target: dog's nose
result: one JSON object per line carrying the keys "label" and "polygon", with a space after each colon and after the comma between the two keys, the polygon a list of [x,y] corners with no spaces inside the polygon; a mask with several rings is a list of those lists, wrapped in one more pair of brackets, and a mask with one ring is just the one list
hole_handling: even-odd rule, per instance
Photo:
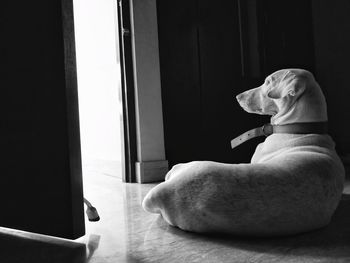
{"label": "dog's nose", "polygon": [[236,97],[237,101],[238,101],[242,100],[243,96],[244,96],[242,92],[240,95],[239,93]]}

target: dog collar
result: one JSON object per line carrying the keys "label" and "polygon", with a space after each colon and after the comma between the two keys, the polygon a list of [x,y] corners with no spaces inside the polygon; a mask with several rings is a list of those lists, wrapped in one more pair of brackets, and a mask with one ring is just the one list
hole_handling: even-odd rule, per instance
{"label": "dog collar", "polygon": [[265,124],[261,127],[255,128],[248,131],[242,134],[231,141],[231,147],[232,149],[245,142],[253,138],[263,136],[268,136],[274,133],[278,133],[301,134],[327,134],[327,122],[308,122],[306,123],[296,123],[281,125],[272,125],[269,123]]}

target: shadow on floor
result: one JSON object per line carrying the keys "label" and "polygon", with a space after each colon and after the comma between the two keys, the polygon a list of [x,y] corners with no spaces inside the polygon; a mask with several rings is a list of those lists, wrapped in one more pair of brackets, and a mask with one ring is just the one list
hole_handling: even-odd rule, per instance
{"label": "shadow on floor", "polygon": [[[203,255],[203,251],[208,254],[204,256],[209,260],[204,262],[208,262],[215,258],[216,262],[350,262],[350,195],[343,195],[340,203],[333,217],[331,222],[327,227],[311,232],[293,236],[273,238],[247,238],[217,235],[201,235],[185,232],[175,228],[167,226],[160,217],[157,221],[158,228],[178,237],[177,239],[182,239],[193,251],[193,253],[198,252]],[[199,248],[207,246],[207,251]],[[210,249],[209,253],[206,252]]]}
{"label": "shadow on floor", "polygon": [[[313,257],[322,257],[322,256],[335,259],[338,258],[350,259],[350,195],[343,195],[342,199],[333,217],[331,222],[327,227],[311,232],[294,236],[277,238],[241,239],[239,241],[239,247],[242,248],[262,252],[272,250],[274,254],[288,254],[297,256],[302,255]],[[220,242],[233,242],[229,239],[224,239]],[[238,240],[231,244],[237,244]]]}

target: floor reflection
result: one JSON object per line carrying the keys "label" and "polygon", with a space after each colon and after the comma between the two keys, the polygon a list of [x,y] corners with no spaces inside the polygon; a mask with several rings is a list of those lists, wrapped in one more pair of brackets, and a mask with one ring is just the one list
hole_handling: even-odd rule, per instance
{"label": "floor reflection", "polygon": [[98,249],[100,241],[100,235],[91,234],[90,233],[89,238],[87,245],[88,253],[86,259],[86,263],[88,263],[93,256],[96,250]]}
{"label": "floor reflection", "polygon": [[48,236],[22,231],[4,228],[0,227],[0,263],[63,263],[61,262],[69,263],[84,263],[86,258],[86,250],[84,244],[60,238],[56,238]]}
{"label": "floor reflection", "polygon": [[159,215],[151,214],[144,211],[140,205],[146,193],[156,184],[126,184],[114,177],[108,176],[92,171],[85,182],[85,194],[98,210],[101,218],[99,222],[89,222],[86,217],[86,235],[76,240],[72,241],[3,228],[0,228],[0,263],[47,263],[92,263],[155,262],[159,263],[184,262],[282,262],[286,263],[307,262],[350,262],[350,183],[346,185],[342,199],[330,225],[322,229],[296,236],[277,238],[246,238],[218,235],[202,235],[186,232],[168,225]]}
{"label": "floor reflection", "polygon": [[[159,215],[149,214],[142,209],[141,204],[144,196],[155,184],[126,184],[115,178],[95,173],[90,175],[90,180],[86,188],[86,195],[94,204],[98,210],[101,218],[99,222],[87,222],[87,235],[79,240],[87,244],[89,263],[140,262],[234,262],[314,262],[350,262],[350,211],[350,200],[349,195],[344,195],[332,222],[327,228],[297,236],[281,238],[244,238],[218,235],[214,236],[202,235],[186,232],[174,227],[169,226]],[[345,189],[350,192],[349,186]]]}

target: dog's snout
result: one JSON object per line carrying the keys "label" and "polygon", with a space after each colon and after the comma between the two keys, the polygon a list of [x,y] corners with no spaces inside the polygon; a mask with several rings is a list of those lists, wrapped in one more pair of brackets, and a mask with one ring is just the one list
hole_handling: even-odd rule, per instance
{"label": "dog's snout", "polygon": [[237,101],[241,101],[244,95],[245,94],[241,93],[236,96]]}

